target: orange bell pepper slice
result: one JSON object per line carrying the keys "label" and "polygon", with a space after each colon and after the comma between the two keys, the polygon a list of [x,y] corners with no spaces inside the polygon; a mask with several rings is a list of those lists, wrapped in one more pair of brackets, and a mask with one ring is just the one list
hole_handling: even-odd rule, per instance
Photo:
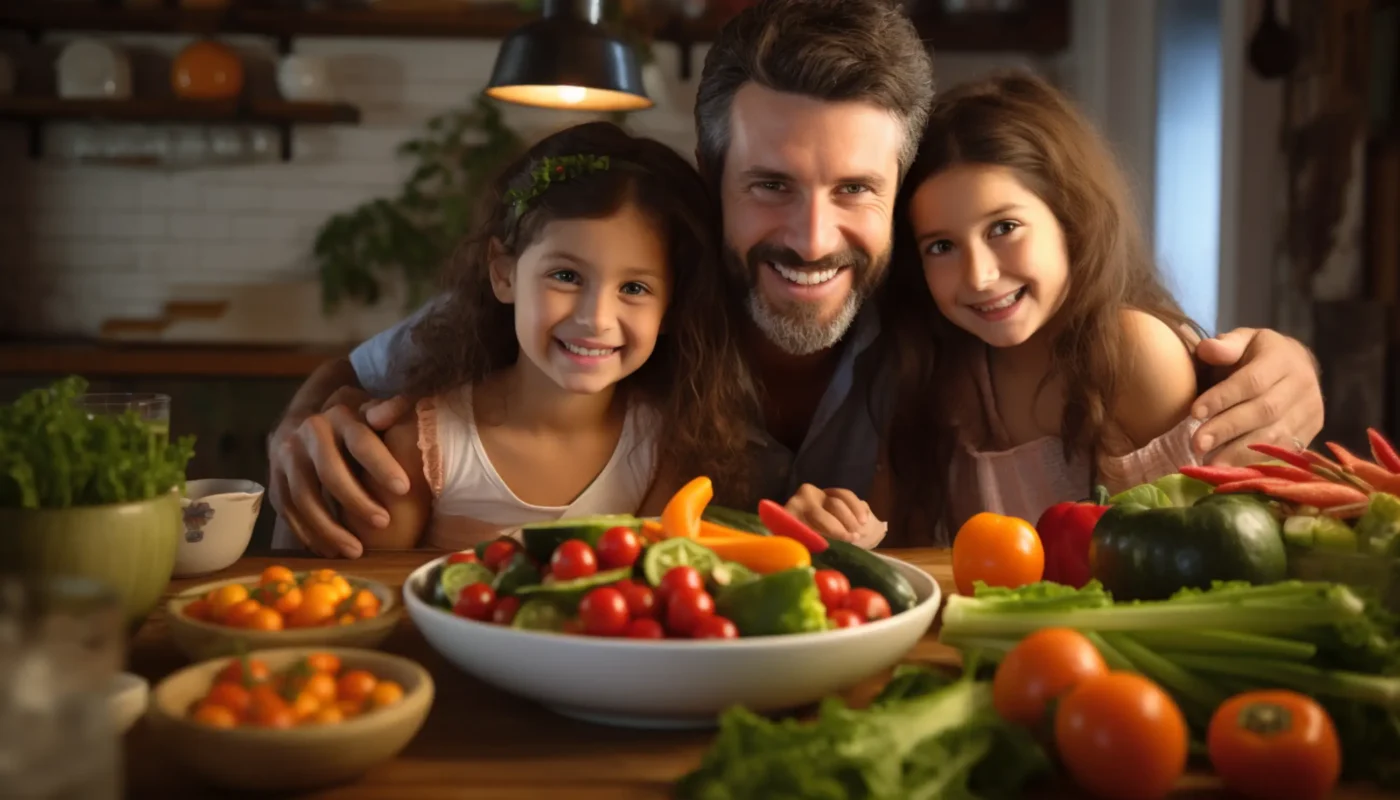
{"label": "orange bell pepper slice", "polygon": [[770,537],[721,525],[707,520],[701,519],[699,537],[705,539],[750,538],[766,539]]}
{"label": "orange bell pepper slice", "polygon": [[811,565],[811,554],[800,542],[784,537],[753,535],[743,536],[726,536],[716,537],[701,536],[696,542],[712,551],[723,560],[736,562],[759,574],[769,574],[793,568]]}
{"label": "orange bell pepper slice", "polygon": [[641,535],[643,539],[650,543],[654,543],[660,541],[665,538],[664,530],[660,522],[650,519],[642,520],[641,527]]}
{"label": "orange bell pepper slice", "polygon": [[708,477],[700,476],[687,483],[668,501],[661,514],[661,524],[665,535],[672,538],[676,537],[695,538],[700,534],[701,515],[713,497],[713,485]]}

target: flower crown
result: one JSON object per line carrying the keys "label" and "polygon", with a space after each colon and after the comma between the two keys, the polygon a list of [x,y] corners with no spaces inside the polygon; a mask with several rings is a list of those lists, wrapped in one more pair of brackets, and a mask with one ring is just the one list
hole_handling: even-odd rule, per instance
{"label": "flower crown", "polygon": [[599,156],[587,154],[577,154],[557,157],[546,157],[530,172],[531,182],[529,188],[508,190],[505,199],[511,203],[517,218],[523,215],[533,200],[538,197],[552,184],[563,182],[610,169],[610,158],[606,156]]}

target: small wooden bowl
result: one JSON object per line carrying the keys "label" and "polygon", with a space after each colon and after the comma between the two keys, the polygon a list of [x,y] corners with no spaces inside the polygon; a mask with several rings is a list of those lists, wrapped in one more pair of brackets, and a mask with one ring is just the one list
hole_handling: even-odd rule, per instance
{"label": "small wooden bowl", "polygon": [[404,688],[404,698],[398,703],[340,723],[285,729],[246,727],[223,729],[200,724],[188,716],[191,706],[208,692],[216,676],[232,659],[213,659],[182,669],[160,682],[153,690],[148,719],[162,751],[204,782],[227,789],[269,791],[305,790],[351,780],[377,764],[393,758],[413,739],[427,717],[434,695],[434,684],[427,670],[409,659],[369,650],[312,647],[266,650],[248,654],[263,661],[275,673],[312,652],[330,652],[340,657],[343,669],[366,669],[381,679],[397,680]]}
{"label": "small wooden bowl", "polygon": [[[240,583],[252,587],[258,584],[260,575],[251,575],[211,582],[190,588],[167,602],[167,622],[175,646],[193,661],[235,655],[240,652],[280,647],[330,647],[377,648],[391,632],[404,612],[399,595],[383,583],[349,575],[344,576],[352,587],[370,589],[380,600],[379,616],[350,624],[266,631],[237,628],[191,618],[183,613],[185,606],[221,586]],[[298,581],[305,573],[297,573]]]}

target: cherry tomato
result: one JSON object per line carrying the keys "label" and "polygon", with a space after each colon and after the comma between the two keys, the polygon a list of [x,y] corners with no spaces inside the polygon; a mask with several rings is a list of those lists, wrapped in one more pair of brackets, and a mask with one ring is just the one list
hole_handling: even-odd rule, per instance
{"label": "cherry tomato", "polygon": [[236,718],[243,718],[247,713],[251,699],[251,694],[248,689],[237,683],[221,682],[212,686],[205,698],[201,701],[202,705],[216,705],[230,710]]}
{"label": "cherry tomato", "polygon": [[238,727],[239,717],[231,710],[223,706],[205,703],[198,706],[193,716],[196,721],[212,727],[228,729]]}
{"label": "cherry tomato", "polygon": [[490,621],[495,608],[496,600],[495,593],[487,583],[478,582],[465,587],[462,591],[454,608],[454,613],[465,618],[481,621]]}
{"label": "cherry tomato", "polygon": [[700,619],[693,631],[692,636],[697,639],[734,639],[740,637],[737,628],[733,622],[726,618],[711,614]]}
{"label": "cherry tomato", "polygon": [[318,652],[310,654],[306,658],[306,663],[309,668],[317,672],[324,672],[333,675],[339,672],[341,665],[340,658],[333,653]]}
{"label": "cherry tomato", "polygon": [[1261,800],[1319,800],[1330,796],[1338,780],[1341,766],[1341,751],[1334,724],[1323,708],[1310,697],[1288,690],[1268,690],[1238,694],[1219,706],[1212,718],[1207,733],[1208,752],[1216,772],[1228,788],[1246,797]]}
{"label": "cherry tomato", "polygon": [[596,553],[599,564],[603,569],[612,569],[633,565],[640,554],[641,548],[640,540],[631,528],[617,526],[607,530],[600,538],[596,546]]}
{"label": "cherry tomato", "polygon": [[972,517],[960,528],[953,543],[952,564],[956,588],[960,594],[972,596],[975,589],[974,582],[980,580],[990,586],[1015,588],[1042,580],[1044,568],[1044,551],[1038,535],[1030,523],[1017,518],[984,512]]}
{"label": "cherry tomato", "polygon": [[889,618],[892,612],[887,600],[883,595],[870,589],[862,588],[850,589],[846,600],[845,608],[851,610],[861,617],[863,621],[874,621]]}
{"label": "cherry tomato", "polygon": [[624,633],[631,618],[627,602],[622,593],[610,585],[591,590],[580,600],[578,612],[586,634],[598,636],[616,636]]}
{"label": "cherry tomato", "polygon": [[1096,796],[1110,800],[1156,800],[1170,793],[1185,770],[1188,751],[1188,734],[1183,714],[1170,696],[1146,677],[1125,671],[1112,671],[1082,680],[1059,700],[1054,721],[1054,739],[1060,758],[1076,783]]}
{"label": "cherry tomato", "polygon": [[481,560],[483,564],[494,572],[499,570],[506,564],[520,547],[515,541],[507,539],[501,539],[491,542],[484,550]]}
{"label": "cherry tomato", "polygon": [[480,563],[477,554],[472,550],[465,550],[467,551],[455,552],[448,556],[447,560],[447,564],[464,563]]}
{"label": "cherry tomato", "polygon": [[630,621],[626,630],[627,638],[650,639],[662,639],[665,635],[664,630],[659,622],[650,618],[638,618]]}
{"label": "cherry tomato", "polygon": [[247,717],[248,722],[257,726],[276,728],[293,728],[297,720],[292,708],[270,685],[262,684],[253,689],[250,694],[250,701]]}
{"label": "cherry tomato", "polygon": [[246,673],[244,669],[245,663],[244,658],[234,658],[222,669],[216,678],[216,682],[226,682],[237,683],[247,687],[266,682],[270,676],[270,671],[265,662],[251,658],[246,660]]}
{"label": "cherry tomato", "polygon": [[703,578],[695,568],[687,565],[682,565],[671,568],[664,574],[660,583],[656,588],[656,592],[663,601],[668,601],[672,595],[679,590],[685,589],[699,591],[704,591],[705,586]]}
{"label": "cherry tomato", "polygon": [[860,614],[850,609],[843,608],[839,608],[828,612],[828,618],[837,628],[854,627],[860,625],[864,622]]}
{"label": "cherry tomato", "polygon": [[366,670],[350,670],[343,674],[337,682],[337,696],[339,700],[362,702],[371,695],[379,680],[371,673]]}
{"label": "cherry tomato", "polygon": [[598,567],[596,555],[586,542],[576,539],[570,539],[560,544],[555,550],[551,558],[551,574],[557,581],[566,581],[589,576],[596,574]]}
{"label": "cherry tomato", "polygon": [[993,685],[995,709],[1003,719],[1029,727],[1038,726],[1043,719],[1049,702],[1063,695],[1083,679],[1108,673],[1108,669],[1103,657],[1089,640],[1079,632],[1063,628],[1043,628],[1028,635],[1009,651],[996,670]]}
{"label": "cherry tomato", "polygon": [[659,610],[656,595],[651,588],[632,581],[622,581],[615,586],[622,594],[627,603],[632,618],[655,618]]}
{"label": "cherry tomato", "polygon": [[687,587],[676,589],[666,600],[666,627],[671,633],[683,636],[692,635],[704,618],[713,615],[715,606],[712,596],[702,589]]}
{"label": "cherry tomato", "polygon": [[851,588],[848,578],[842,573],[836,570],[824,569],[816,571],[814,577],[824,605],[829,612],[844,608],[846,600]]}
{"label": "cherry tomato", "polygon": [[492,613],[491,619],[495,624],[504,625],[510,625],[521,604],[521,602],[518,597],[508,596],[499,599]]}

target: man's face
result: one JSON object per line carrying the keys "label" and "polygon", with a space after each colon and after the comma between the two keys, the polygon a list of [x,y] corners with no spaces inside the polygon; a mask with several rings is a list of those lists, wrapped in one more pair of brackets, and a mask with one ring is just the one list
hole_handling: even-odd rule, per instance
{"label": "man's face", "polygon": [[906,134],[902,123],[891,113],[868,103],[824,101],[800,95],[777,92],[749,82],[736,93],[731,109],[729,146],[723,167],[721,189],[726,255],[731,269],[749,283],[749,313],[767,338],[793,356],[814,353],[834,346],[847,331],[863,302],[887,270],[891,247],[893,212],[898,180],[898,156]]}

